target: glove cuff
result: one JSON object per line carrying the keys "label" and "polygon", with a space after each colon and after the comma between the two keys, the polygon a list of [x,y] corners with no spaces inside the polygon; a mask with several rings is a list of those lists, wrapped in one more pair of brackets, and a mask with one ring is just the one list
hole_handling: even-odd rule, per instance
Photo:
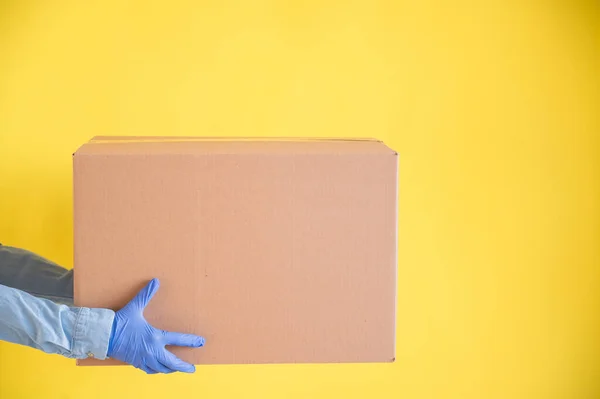
{"label": "glove cuff", "polygon": [[116,328],[117,318],[117,317],[116,313],[113,321],[110,335],[108,348],[107,355],[108,357],[112,357],[113,353],[114,340]]}

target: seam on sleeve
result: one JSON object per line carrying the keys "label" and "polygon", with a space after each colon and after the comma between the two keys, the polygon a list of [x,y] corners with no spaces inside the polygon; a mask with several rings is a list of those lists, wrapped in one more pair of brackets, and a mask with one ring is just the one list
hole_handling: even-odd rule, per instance
{"label": "seam on sleeve", "polygon": [[74,332],[72,337],[71,350],[71,351],[74,355],[76,351],[76,343],[79,338],[81,327],[80,323],[84,309],[85,308],[78,308],[78,310],[75,322]]}

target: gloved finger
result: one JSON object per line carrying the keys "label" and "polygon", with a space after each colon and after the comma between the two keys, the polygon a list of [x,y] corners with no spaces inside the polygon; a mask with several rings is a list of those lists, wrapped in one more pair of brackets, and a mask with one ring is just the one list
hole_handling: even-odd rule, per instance
{"label": "gloved finger", "polygon": [[203,337],[191,334],[186,334],[164,331],[163,333],[165,345],[183,346],[188,347],[200,347],[205,344],[205,340]]}
{"label": "gloved finger", "polygon": [[172,353],[164,349],[164,354],[160,361],[167,367],[173,370],[188,373],[193,373],[195,370],[195,366],[184,361],[180,359]]}
{"label": "gloved finger", "polygon": [[143,371],[148,374],[157,374],[157,371],[153,370],[146,365],[145,364],[139,367],[142,371]]}
{"label": "gloved finger", "polygon": [[175,370],[169,368],[156,359],[154,359],[148,362],[151,369],[155,370],[156,372],[166,374],[173,373]]}
{"label": "gloved finger", "polygon": [[160,284],[158,279],[154,278],[140,291],[138,293],[131,302],[133,304],[139,309],[143,310],[147,305],[159,288]]}

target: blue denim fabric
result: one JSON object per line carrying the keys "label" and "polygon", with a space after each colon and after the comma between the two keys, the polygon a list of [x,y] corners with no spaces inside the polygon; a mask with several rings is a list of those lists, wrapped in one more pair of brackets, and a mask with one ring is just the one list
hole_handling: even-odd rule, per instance
{"label": "blue denim fabric", "polygon": [[101,359],[106,358],[114,317],[114,311],[107,309],[98,309],[73,306],[73,271],[66,270],[52,262],[30,252],[21,249],[0,245],[0,340],[28,346],[50,353],[55,353],[72,358],[95,357]]}

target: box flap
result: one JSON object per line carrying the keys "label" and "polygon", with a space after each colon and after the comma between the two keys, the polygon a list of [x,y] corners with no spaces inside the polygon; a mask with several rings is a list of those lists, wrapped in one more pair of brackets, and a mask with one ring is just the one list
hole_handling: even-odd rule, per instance
{"label": "box flap", "polygon": [[396,153],[379,140],[370,138],[307,138],[247,137],[167,137],[137,136],[133,137],[123,136],[96,136],[81,147],[74,155],[117,155],[188,154],[268,154],[279,155],[358,154],[381,154],[396,155]]}

